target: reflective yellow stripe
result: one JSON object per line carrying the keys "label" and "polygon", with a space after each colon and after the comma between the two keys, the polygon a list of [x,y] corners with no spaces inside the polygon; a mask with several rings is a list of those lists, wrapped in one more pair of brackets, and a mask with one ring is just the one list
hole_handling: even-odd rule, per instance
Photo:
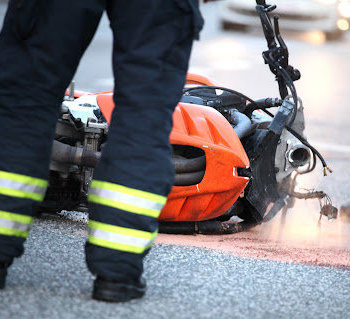
{"label": "reflective yellow stripe", "polygon": [[1,227],[0,228],[0,235],[13,236],[17,237],[21,237],[25,238],[27,237],[29,232],[27,231],[23,231],[12,229]]}
{"label": "reflective yellow stripe", "polygon": [[142,191],[111,183],[98,181],[93,181],[91,184],[90,193],[88,197],[89,201],[99,204],[108,206],[133,213],[157,218],[159,215],[167,199],[166,197]]}
{"label": "reflective yellow stripe", "polygon": [[130,188],[120,185],[101,181],[93,180],[91,184],[92,189],[93,188],[97,188],[110,190],[115,192],[128,194],[133,196],[142,198],[150,200],[159,203],[163,205],[166,203],[167,198],[163,196],[135,189]]}
{"label": "reflective yellow stripe", "polygon": [[102,223],[94,221],[89,221],[89,243],[111,249],[116,250],[139,254],[143,253],[147,249],[151,247],[156,236],[158,232],[151,233],[143,231],[116,226]]}
{"label": "reflective yellow stripe", "polygon": [[29,216],[22,215],[8,212],[0,210],[0,218],[10,220],[12,221],[30,225],[31,224],[33,223],[34,218]]}
{"label": "reflective yellow stripe", "polygon": [[89,243],[106,248],[112,249],[115,250],[127,252],[137,254],[142,254],[145,250],[145,248],[132,246],[123,244],[120,244],[105,240],[101,239],[91,236],[89,236]]}
{"label": "reflective yellow stripe", "polygon": [[37,201],[41,201],[44,199],[44,195],[40,194],[33,193],[16,190],[8,188],[5,188],[0,186],[0,194],[3,195],[14,197],[31,199],[32,200]]}
{"label": "reflective yellow stripe", "polygon": [[0,211],[0,233],[1,235],[21,237],[25,238],[27,237],[30,226],[33,222],[33,217],[21,215],[3,211]]}
{"label": "reflective yellow stripe", "polygon": [[32,177],[18,174],[2,171],[0,171],[0,177],[1,179],[5,179],[13,181],[22,182],[20,183],[27,184],[42,187],[44,188],[48,186],[48,182],[44,180],[37,178]]}
{"label": "reflective yellow stripe", "polygon": [[88,226],[89,227],[94,229],[98,229],[109,232],[121,234],[145,239],[152,239],[157,233],[158,232],[151,233],[134,229],[127,228],[108,224],[103,223],[91,220],[90,219]]}
{"label": "reflective yellow stripe", "polygon": [[23,175],[0,171],[0,194],[13,197],[26,198],[31,199],[37,201],[42,201],[45,195],[46,190],[48,182],[44,180]]}
{"label": "reflective yellow stripe", "polygon": [[92,202],[103,205],[112,207],[126,211],[133,213],[134,213],[151,217],[158,218],[159,214],[160,214],[160,210],[155,210],[143,208],[115,201],[97,196],[98,195],[89,194],[88,198],[90,202]]}

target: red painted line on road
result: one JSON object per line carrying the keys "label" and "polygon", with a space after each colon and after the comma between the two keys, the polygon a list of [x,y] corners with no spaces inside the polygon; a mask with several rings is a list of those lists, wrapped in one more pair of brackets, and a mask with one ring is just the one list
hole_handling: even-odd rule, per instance
{"label": "red painted line on road", "polygon": [[[302,263],[323,266],[332,266],[341,268],[350,269],[350,248],[345,244],[338,245],[333,239],[328,244],[317,242],[308,241],[280,240],[267,235],[258,228],[251,231],[237,234],[212,236],[204,235],[171,235],[159,234],[156,240],[156,244],[180,245],[204,248],[223,251],[234,254],[236,256],[284,262]],[[346,242],[350,245],[350,241]]]}

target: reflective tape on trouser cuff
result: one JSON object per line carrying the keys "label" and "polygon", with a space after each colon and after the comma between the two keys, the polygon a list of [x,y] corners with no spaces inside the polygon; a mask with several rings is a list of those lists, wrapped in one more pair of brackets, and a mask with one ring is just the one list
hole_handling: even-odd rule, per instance
{"label": "reflective tape on trouser cuff", "polygon": [[20,237],[26,238],[28,234],[28,232],[33,222],[33,218],[32,217],[16,214],[3,211],[0,211],[0,235],[2,235]]}
{"label": "reflective tape on trouser cuff", "polygon": [[157,218],[166,202],[166,197],[142,191],[111,183],[98,181],[93,180],[91,184],[89,197],[89,201],[99,204],[112,207],[133,213]]}
{"label": "reflective tape on trouser cuff", "polygon": [[8,196],[21,198],[25,198],[37,201],[42,201],[44,197],[48,183],[44,180],[23,175],[0,171],[0,194]]}
{"label": "reflective tape on trouser cuff", "polygon": [[115,250],[138,254],[142,254],[143,252],[151,247],[156,236],[158,232],[152,233],[146,232],[122,227],[110,225],[94,221],[89,221],[89,237],[88,242],[95,245]]}

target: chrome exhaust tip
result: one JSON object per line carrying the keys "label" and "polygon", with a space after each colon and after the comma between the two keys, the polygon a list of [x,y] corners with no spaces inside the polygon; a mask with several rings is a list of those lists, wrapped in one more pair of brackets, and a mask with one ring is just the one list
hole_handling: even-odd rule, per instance
{"label": "chrome exhaust tip", "polygon": [[290,164],[294,167],[301,167],[309,163],[310,161],[310,149],[305,146],[301,144],[302,145],[297,145],[292,148],[289,152],[287,157]]}

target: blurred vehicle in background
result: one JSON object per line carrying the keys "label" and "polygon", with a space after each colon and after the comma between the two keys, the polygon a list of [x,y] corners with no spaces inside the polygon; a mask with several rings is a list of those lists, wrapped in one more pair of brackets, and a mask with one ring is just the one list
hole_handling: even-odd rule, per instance
{"label": "blurred vehicle in background", "polygon": [[[341,38],[350,27],[350,0],[279,0],[276,12],[283,20],[283,29],[297,31],[324,31],[327,40],[335,40]],[[222,26],[223,29],[228,30],[236,29],[237,30],[245,30],[251,27],[259,27],[260,21],[255,10],[255,1],[239,0],[226,0],[221,3],[220,11]]]}

